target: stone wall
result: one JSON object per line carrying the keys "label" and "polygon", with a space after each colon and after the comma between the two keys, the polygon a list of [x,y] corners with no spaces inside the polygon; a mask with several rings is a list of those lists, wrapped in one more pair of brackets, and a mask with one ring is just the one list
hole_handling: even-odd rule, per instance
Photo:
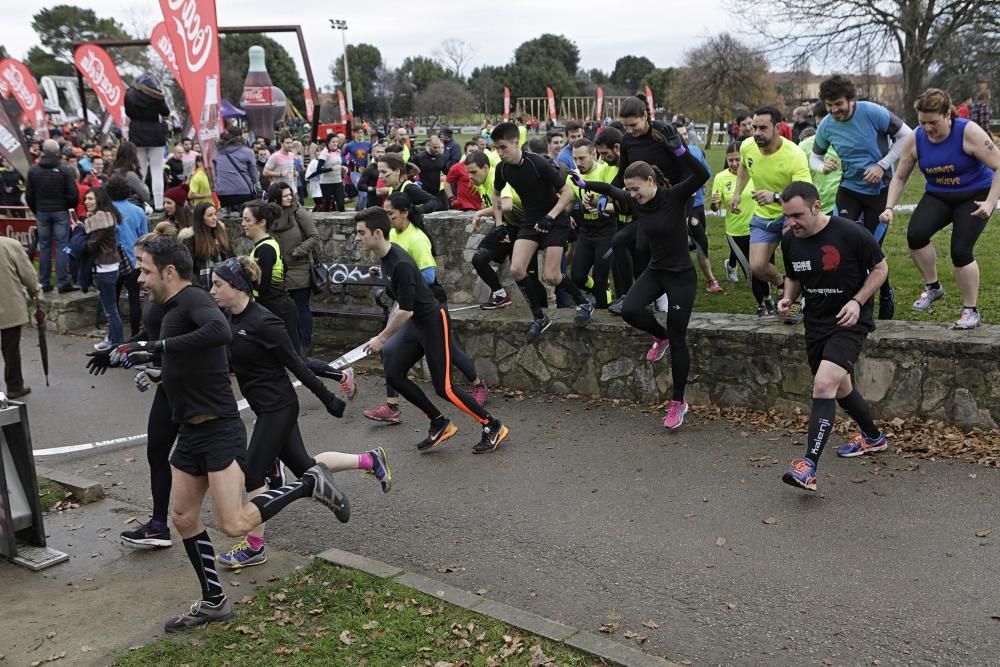
{"label": "stone wall", "polygon": [[[605,312],[599,312],[585,330],[573,329],[570,310],[555,311],[554,324],[535,345],[523,344],[529,320],[499,311],[488,313],[478,310],[453,313],[456,338],[473,359],[481,375],[490,383],[512,388],[559,394],[575,394],[656,402],[671,398],[670,354],[656,364],[644,361],[651,338]],[[879,322],[879,329],[869,337],[856,370],[856,383],[879,418],[918,416],[934,418],[966,428],[996,428],[1000,418],[1000,326],[987,326],[971,332],[953,331],[945,326],[905,322]],[[694,314],[688,335],[693,360],[685,398],[692,403],[808,411],[812,379],[806,360],[802,327],[762,321],[748,315]]]}

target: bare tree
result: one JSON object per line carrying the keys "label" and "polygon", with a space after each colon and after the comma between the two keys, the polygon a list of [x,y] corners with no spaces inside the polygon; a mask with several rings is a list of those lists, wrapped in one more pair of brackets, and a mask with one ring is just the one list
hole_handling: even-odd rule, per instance
{"label": "bare tree", "polygon": [[902,71],[904,104],[910,121],[916,120],[909,105],[923,90],[928,73],[943,49],[958,33],[967,28],[995,34],[1000,26],[1000,0],[799,0],[791,12],[784,0],[737,0],[737,13],[749,18],[749,29],[762,37],[770,52],[779,53],[791,58],[806,53],[830,66],[850,69],[856,65],[858,57],[868,49],[876,56],[899,65]]}
{"label": "bare tree", "polygon": [[730,112],[740,104],[752,108],[773,96],[767,77],[769,65],[762,55],[740,42],[727,32],[708,39],[685,55],[685,67],[680,71],[678,84],[671,87],[673,102],[679,110],[689,114],[696,112],[707,113],[709,120],[707,136],[710,147],[715,122],[723,111]]}
{"label": "bare tree", "polygon": [[454,118],[471,113],[475,107],[476,99],[462,84],[455,81],[446,80],[432,83],[423,91],[417,94],[414,103],[416,113],[420,116],[431,118],[431,128],[435,126],[440,118]]}
{"label": "bare tree", "polygon": [[450,38],[443,41],[439,49],[434,50],[433,55],[444,68],[452,73],[455,78],[464,79],[463,71],[475,53],[475,47],[464,41]]}

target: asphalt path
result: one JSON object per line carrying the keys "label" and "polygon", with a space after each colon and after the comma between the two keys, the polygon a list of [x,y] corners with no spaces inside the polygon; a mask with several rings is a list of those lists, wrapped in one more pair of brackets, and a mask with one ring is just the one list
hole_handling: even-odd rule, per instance
{"label": "asphalt path", "polygon": [[[749,432],[738,424],[700,420],[696,409],[677,433],[665,433],[659,415],[642,409],[580,399],[491,396],[488,408],[512,429],[502,449],[486,457],[470,455],[479,430],[463,413],[446,408],[461,431],[437,450],[421,455],[413,446],[425,433],[426,421],[407,404],[401,426],[373,425],[360,412],[379,403],[384,393],[379,375],[369,374],[360,379],[360,395],[342,421],[328,416],[318,401],[301,388],[301,428],[309,450],[361,451],[382,445],[389,450],[395,477],[393,492],[384,496],[370,477],[341,472],[337,483],[352,497],[353,519],[344,526],[316,503],[297,502],[268,526],[270,544],[305,555],[335,546],[417,571],[521,608],[597,632],[606,623],[614,638],[652,653],[695,664],[803,665],[996,664],[1000,661],[996,594],[1000,471],[954,461],[920,461],[891,453],[872,459],[838,460],[830,446],[821,463],[818,493],[799,492],[779,482],[790,458],[801,454],[801,437]],[[96,379],[84,373],[82,354],[93,341],[50,335],[53,385],[45,390],[30,335],[25,335],[26,376],[35,391],[28,399],[35,450],[143,434],[150,395],[135,392],[130,372],[118,370]],[[44,464],[105,482],[111,497],[149,507],[148,479],[143,446],[111,445],[76,454],[45,457]]]}

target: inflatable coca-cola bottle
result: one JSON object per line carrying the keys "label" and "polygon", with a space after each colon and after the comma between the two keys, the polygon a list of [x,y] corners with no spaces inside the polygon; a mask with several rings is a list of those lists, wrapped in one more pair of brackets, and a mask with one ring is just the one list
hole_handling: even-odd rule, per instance
{"label": "inflatable coca-cola bottle", "polygon": [[202,112],[200,117],[199,138],[201,143],[218,140],[220,136],[219,126],[220,122],[219,89],[219,80],[217,76],[207,76],[206,81],[206,92]]}
{"label": "inflatable coca-cola bottle", "polygon": [[259,46],[251,46],[248,52],[249,58],[249,67],[241,99],[241,104],[246,113],[247,122],[250,130],[255,136],[274,139],[274,112],[272,92],[272,83],[265,64],[265,50]]}

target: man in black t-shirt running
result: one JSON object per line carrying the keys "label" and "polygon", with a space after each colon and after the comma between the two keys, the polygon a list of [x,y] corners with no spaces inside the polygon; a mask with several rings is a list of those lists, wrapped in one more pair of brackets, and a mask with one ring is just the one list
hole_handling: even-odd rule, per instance
{"label": "man in black t-shirt running", "polygon": [[243,501],[245,456],[247,448],[246,432],[230,384],[227,348],[232,338],[230,325],[208,292],[192,285],[192,258],[185,246],[172,237],[160,237],[145,246],[141,261],[139,282],[148,290],[153,301],[164,306],[159,340],[131,342],[118,346],[112,355],[125,366],[147,362],[151,354],[159,353],[162,363],[162,380],[175,423],[180,424],[177,442],[170,459],[172,470],[171,516],[201,585],[202,596],[188,611],[165,622],[165,631],[172,632],[230,617],[234,612],[217,576],[214,546],[200,518],[205,493],[212,490],[214,516],[220,530],[231,537],[241,536],[261,522],[269,520],[292,501],[312,496],[326,505],[345,523],[351,514],[346,498],[335,488],[329,471],[320,463],[308,469],[298,481]]}
{"label": "man in black t-shirt running", "polygon": [[804,321],[808,362],[814,376],[813,399],[804,458],[793,460],[791,468],[782,478],[785,483],[810,490],[816,490],[816,470],[819,458],[834,425],[837,403],[859,425],[861,433],[836,451],[839,456],[852,457],[886,450],[888,446],[884,433],[875,426],[868,404],[854,387],[850,376],[868,333],[875,329],[872,298],[888,275],[887,261],[873,236],[863,227],[843,218],[826,216],[822,212],[817,189],[810,183],[794,181],[781,193],[782,209],[792,233],[786,234],[781,246],[786,268],[783,297],[778,304],[779,315],[785,316],[801,294],[805,297]]}
{"label": "man in black t-shirt running", "polygon": [[504,188],[509,184],[520,198],[523,211],[512,253],[511,273],[530,306],[534,320],[527,334],[527,343],[536,340],[551,324],[527,277],[527,270],[531,259],[540,248],[545,250],[543,274],[546,281],[571,295],[577,306],[574,324],[577,328],[587,326],[595,309],[585,295],[562,270],[562,259],[571,226],[567,211],[574,199],[572,188],[549,161],[542,156],[523,152],[520,147],[518,127],[512,123],[506,122],[496,126],[491,135],[501,161],[495,168],[493,203],[498,220],[502,214],[500,204]]}

